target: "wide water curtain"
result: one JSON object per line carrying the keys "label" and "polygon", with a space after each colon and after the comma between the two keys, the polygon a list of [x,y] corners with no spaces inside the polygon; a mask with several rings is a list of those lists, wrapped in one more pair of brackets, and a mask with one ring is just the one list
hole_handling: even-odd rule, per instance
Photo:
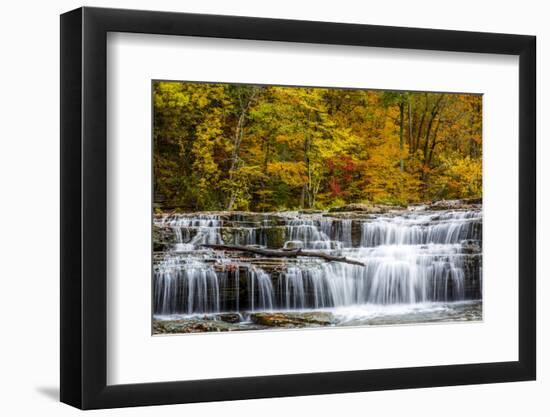
{"label": "wide water curtain", "polygon": [[[321,309],[337,307],[462,301],[481,299],[481,250],[482,216],[480,207],[465,210],[417,211],[397,211],[380,214],[346,213],[326,213],[306,214],[295,212],[267,213],[175,214],[156,216],[154,222],[155,255],[154,260],[154,311],[157,315]],[[228,244],[284,250],[320,251],[360,261],[364,266],[309,257],[289,258],[274,258],[258,256],[245,251],[238,252],[215,250],[201,245]]]}

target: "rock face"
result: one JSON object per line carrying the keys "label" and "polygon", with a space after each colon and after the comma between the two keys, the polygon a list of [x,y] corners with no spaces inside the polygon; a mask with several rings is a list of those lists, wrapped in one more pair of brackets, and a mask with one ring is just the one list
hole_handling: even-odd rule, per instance
{"label": "rock face", "polygon": [[374,205],[366,204],[355,203],[329,209],[329,213],[352,212],[358,212],[374,214],[378,214],[385,213],[391,210],[402,209],[405,208],[401,206],[379,205]]}
{"label": "rock face", "polygon": [[160,252],[169,250],[176,242],[176,238],[174,234],[173,230],[167,227],[153,227],[152,231],[153,251],[156,252]]}
{"label": "rock face", "polygon": [[482,199],[462,199],[458,200],[443,200],[425,204],[429,210],[461,210],[477,208],[481,208]]}
{"label": "rock face", "polygon": [[407,207],[405,206],[381,204],[369,204],[355,203],[329,209],[329,213],[357,213],[380,214],[393,212],[394,213],[402,212],[408,210],[430,211],[445,210],[457,210],[480,209],[482,202],[482,198],[473,198],[469,199],[445,200],[415,204]]}

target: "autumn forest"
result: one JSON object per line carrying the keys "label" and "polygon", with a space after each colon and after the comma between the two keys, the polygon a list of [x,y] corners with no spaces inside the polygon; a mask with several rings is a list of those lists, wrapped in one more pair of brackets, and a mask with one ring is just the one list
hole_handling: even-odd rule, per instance
{"label": "autumn forest", "polygon": [[418,202],[482,196],[482,95],[325,88],[312,88],[160,81],[153,83],[154,186],[155,200],[163,205],[185,211],[240,210],[264,212],[299,209],[325,209],[352,203],[405,205]]}

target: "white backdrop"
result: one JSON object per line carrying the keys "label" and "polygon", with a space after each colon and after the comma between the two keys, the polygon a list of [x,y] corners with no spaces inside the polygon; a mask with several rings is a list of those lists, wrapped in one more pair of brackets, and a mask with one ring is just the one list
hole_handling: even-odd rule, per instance
{"label": "white backdrop", "polygon": [[[518,58],[511,56],[314,45],[238,40],[203,39],[116,33],[108,36],[107,51],[108,221],[108,384],[155,382],[183,379],[200,379],[316,372],[507,361],[517,360],[518,216]],[[483,93],[483,322],[409,326],[298,330],[273,332],[247,332],[151,337],[151,235],[151,79],[167,79],[269,83],[288,85],[309,85]],[[506,224],[506,240],[502,239],[502,224]]]}
{"label": "white backdrop", "polygon": [[[0,409],[4,415],[77,415],[75,409],[57,403],[58,383],[58,306],[59,240],[58,139],[59,39],[58,14],[81,5],[75,1],[64,0],[54,3],[33,1],[4,5],[2,26],[2,97],[0,101],[2,120],[2,148],[0,164],[3,198],[1,221],[2,286],[0,308],[3,332],[0,360],[2,400]],[[549,351],[550,330],[545,318],[550,316],[550,307],[543,305],[541,295],[549,292],[550,285],[544,278],[550,271],[543,258],[550,249],[550,221],[539,214],[539,381],[535,382],[292,398],[104,411],[95,413],[101,415],[180,415],[184,413],[206,416],[309,414],[332,416],[337,413],[435,416],[444,413],[448,416],[481,415],[547,415],[549,407],[546,395],[550,388],[550,367],[544,355]],[[410,26],[536,34],[538,38],[538,74],[548,67],[550,30],[546,22],[543,2],[526,0],[520,3],[464,1],[445,8],[437,1],[356,2],[352,1],[281,1],[275,2],[206,0],[183,3],[179,1],[90,1],[86,5],[228,14]],[[547,128],[539,128],[539,213],[550,211],[549,191],[542,191],[550,176],[550,167],[542,168],[540,162],[550,157],[548,145],[542,143],[541,138],[550,133]],[[539,127],[550,96],[549,85],[539,78]]]}

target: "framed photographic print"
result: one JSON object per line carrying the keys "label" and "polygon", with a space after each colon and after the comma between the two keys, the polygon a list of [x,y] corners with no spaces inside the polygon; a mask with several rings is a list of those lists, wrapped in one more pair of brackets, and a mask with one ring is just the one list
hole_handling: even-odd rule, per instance
{"label": "framed photographic print", "polygon": [[525,36],[241,17],[91,8],[81,8],[61,15],[61,401],[85,409],[531,380],[536,376],[535,257],[535,37]]}

